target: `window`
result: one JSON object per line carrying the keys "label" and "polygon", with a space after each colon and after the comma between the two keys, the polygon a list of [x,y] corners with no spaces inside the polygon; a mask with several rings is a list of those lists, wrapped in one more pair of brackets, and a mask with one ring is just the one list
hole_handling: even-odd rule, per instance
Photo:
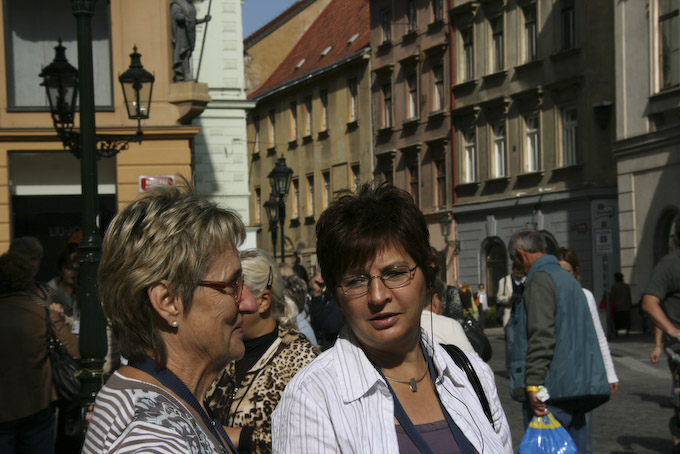
{"label": "window", "polygon": [[477,173],[476,164],[477,159],[476,152],[476,135],[474,130],[465,133],[464,138],[464,154],[465,152],[463,182],[466,183],[475,182]]}
{"label": "window", "polygon": [[255,187],[254,190],[255,198],[254,203],[255,201],[255,206],[253,212],[254,218],[254,222],[256,225],[261,223],[261,191],[259,187]]}
{"label": "window", "polygon": [[561,18],[562,40],[562,49],[572,49],[575,45],[575,34],[574,11],[574,0],[562,0],[561,5]]}
{"label": "window", "polygon": [[409,192],[412,196],[417,206],[419,203],[419,179],[418,164],[417,159],[413,159],[409,164],[407,168],[409,177]]}
{"label": "window", "polygon": [[305,136],[310,136],[312,133],[312,97],[308,95],[305,99]]}
{"label": "window", "polygon": [[526,138],[527,142],[526,147],[526,172],[535,172],[541,169],[540,150],[540,136],[539,119],[538,115],[533,115],[526,118]]}
{"label": "window", "polygon": [[493,72],[498,72],[504,70],[504,39],[503,35],[504,33],[503,16],[489,20],[492,36],[492,68]]}
{"label": "window", "polygon": [[350,99],[349,114],[349,121],[353,122],[357,121],[358,117],[358,94],[357,79],[350,79],[348,84],[349,88]]}
{"label": "window", "polygon": [[442,65],[438,65],[433,68],[434,91],[433,102],[433,111],[439,111],[443,110],[445,105],[444,92],[444,73]]}
{"label": "window", "polygon": [[393,171],[393,164],[391,159],[386,159],[384,158],[380,160],[379,168],[380,166],[380,174],[382,178],[382,181],[392,185],[394,184]]}
{"label": "window", "polygon": [[407,76],[408,92],[408,112],[407,112],[409,121],[418,117],[418,93],[417,78],[417,74],[414,73]]}
{"label": "window", "polygon": [[507,177],[507,166],[506,143],[506,130],[505,123],[499,123],[494,126],[494,143],[493,166],[493,174],[494,178]]}
{"label": "window", "polygon": [[297,138],[297,104],[295,101],[290,103],[290,134],[289,136],[291,141],[296,140]]}
{"label": "window", "polygon": [[299,180],[296,178],[291,180],[292,186],[292,190],[293,196],[291,202],[291,219],[295,219],[299,218],[300,195],[299,186]]}
{"label": "window", "polygon": [[321,115],[321,124],[320,131],[328,131],[328,90],[324,89],[320,91],[320,97],[322,110]]}
{"label": "window", "polygon": [[416,7],[415,0],[409,0],[407,5],[408,21],[408,32],[415,32],[417,28],[417,12]]}
{"label": "window", "polygon": [[523,9],[525,25],[524,33],[525,31],[525,62],[529,62],[537,59],[537,30],[536,9],[536,5],[534,4]]}
{"label": "window", "polygon": [[[55,56],[54,48],[57,44],[57,38],[63,38],[62,44],[66,49],[66,56],[71,65],[78,67],[77,49],[76,22],[69,7],[63,7],[53,0],[5,0],[3,4],[4,22],[4,64],[3,68],[7,101],[3,108],[24,108],[28,110],[44,110],[49,107],[45,89],[39,85],[43,80],[38,76],[42,69],[52,62]],[[94,14],[90,16],[92,35],[92,54],[94,87],[94,101],[96,106],[114,106],[113,92],[118,84],[117,79],[113,79],[110,2],[93,2]],[[140,53],[144,54],[144,60],[148,61],[146,53],[152,51],[142,48]],[[125,56],[126,67],[129,61]]]}
{"label": "window", "polygon": [[314,216],[314,205],[315,201],[314,196],[314,175],[308,175],[307,178],[307,216]]}
{"label": "window", "polygon": [[473,37],[473,31],[472,27],[466,28],[468,29],[461,30],[461,38],[463,45],[463,81],[469,81],[474,79],[474,70]]}
{"label": "window", "polygon": [[392,127],[392,95],[391,84],[387,84],[383,85],[382,89],[383,97],[383,127],[388,128]]}
{"label": "window", "polygon": [[381,13],[381,21],[382,39],[382,43],[387,43],[391,41],[391,14],[390,10],[383,10]]}
{"label": "window", "polygon": [[446,208],[446,182],[445,159],[442,157],[434,161],[436,175],[436,179],[435,206],[439,208]]}
{"label": "window", "polygon": [[268,126],[268,131],[269,147],[274,149],[275,145],[275,112],[274,110],[270,110],[268,114],[269,123]]}
{"label": "window", "polygon": [[577,119],[576,109],[573,107],[562,109],[562,146],[563,158],[562,156],[563,166],[569,166],[577,163],[576,156]]}
{"label": "window", "polygon": [[260,128],[260,117],[258,116],[254,116],[253,118],[254,134],[254,145],[253,152],[255,153],[259,153],[260,151],[260,142],[259,138]]}
{"label": "window", "polygon": [[443,19],[444,15],[443,14],[443,0],[434,0],[432,1],[433,11],[433,15],[434,21],[438,21]]}
{"label": "window", "polygon": [[679,0],[659,0],[659,50],[660,88],[664,89],[676,86],[680,84],[680,35]]}
{"label": "window", "polygon": [[352,165],[351,169],[352,173],[352,187],[355,192],[359,187],[361,182],[360,179],[360,168],[359,164],[354,164],[356,165]]}
{"label": "window", "polygon": [[330,173],[331,172],[327,171],[322,172],[323,184],[323,209],[326,209],[330,205],[331,199],[331,186]]}

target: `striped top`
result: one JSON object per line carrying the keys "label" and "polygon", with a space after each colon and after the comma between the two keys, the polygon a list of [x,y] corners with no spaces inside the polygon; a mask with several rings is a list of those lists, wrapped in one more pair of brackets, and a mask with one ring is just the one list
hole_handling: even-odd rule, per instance
{"label": "striped top", "polygon": [[200,454],[225,453],[220,444],[203,424],[185,404],[163,389],[154,385],[125,377],[116,372],[98,394],[82,451],[83,454],[120,453],[143,452],[153,454]]}
{"label": "striped top", "polygon": [[[346,326],[341,333],[334,347],[323,353],[296,375],[287,386],[281,399],[272,416],[273,454],[367,453],[399,454],[399,447],[394,416],[394,402],[387,385],[363,352],[356,339]],[[435,385],[443,406],[479,454],[513,454],[510,430],[491,372],[476,354],[465,352],[478,375],[490,405],[495,431],[486,417],[477,395],[463,370],[458,367],[448,353],[438,344],[433,345],[428,334],[422,330],[421,338],[427,350],[435,352],[432,358],[437,372]]]}

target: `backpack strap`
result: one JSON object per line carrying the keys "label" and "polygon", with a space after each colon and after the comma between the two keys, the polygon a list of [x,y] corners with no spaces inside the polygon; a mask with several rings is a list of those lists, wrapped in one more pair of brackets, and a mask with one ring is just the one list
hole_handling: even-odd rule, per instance
{"label": "backpack strap", "polygon": [[451,344],[440,344],[449,354],[458,367],[465,372],[480,401],[484,412],[492,427],[495,428],[491,411],[486,395],[476,372],[472,366],[469,360],[459,347]]}

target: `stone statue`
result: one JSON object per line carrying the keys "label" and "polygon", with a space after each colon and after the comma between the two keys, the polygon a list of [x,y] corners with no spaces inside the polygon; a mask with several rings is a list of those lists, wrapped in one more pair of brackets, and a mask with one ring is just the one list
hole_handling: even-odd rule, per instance
{"label": "stone statue", "polygon": [[195,47],[196,35],[196,25],[210,21],[211,16],[207,15],[202,19],[196,19],[196,9],[193,4],[193,0],[172,0],[170,7],[171,11],[172,25],[173,62],[174,78],[174,82],[192,81],[194,80],[192,72],[191,61],[192,53]]}

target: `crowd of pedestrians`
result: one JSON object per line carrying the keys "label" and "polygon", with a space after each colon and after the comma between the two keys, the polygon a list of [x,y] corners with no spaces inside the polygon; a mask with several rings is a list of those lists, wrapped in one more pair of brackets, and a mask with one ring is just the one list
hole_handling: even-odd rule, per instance
{"label": "crowd of pedestrians", "polygon": [[[173,188],[154,188],[115,215],[104,236],[98,284],[102,306],[121,354],[114,353],[112,374],[98,395],[84,440],[78,403],[57,400],[45,343],[46,324],[50,322],[71,355],[78,359],[77,337],[79,329],[77,244],[70,244],[58,255],[58,274],[46,284],[35,280],[43,249],[34,237],[17,238],[0,260],[0,346],[5,373],[0,376],[0,452],[85,453],[150,451],[169,453],[227,452],[256,453],[386,452],[489,453],[512,452],[511,432],[497,393],[493,371],[484,363],[492,354],[484,333],[487,322],[497,321],[504,327],[510,392],[523,408],[525,427],[533,417],[551,413],[567,430],[580,453],[592,453],[592,411],[618,391],[619,383],[593,294],[579,284],[580,264],[574,250],[561,248],[551,254],[543,235],[530,229],[514,232],[507,247],[513,270],[497,282],[496,316],[490,315],[489,297],[483,282],[473,294],[468,282],[449,286],[440,278],[425,219],[409,194],[390,185],[365,185],[336,199],[322,214],[317,225],[317,259],[320,272],[310,278],[298,258],[294,265],[279,264],[262,249],[238,250],[246,231],[238,215],[203,198],[187,181]],[[643,305],[663,333],[677,397],[680,393],[680,296],[680,248],[660,261],[644,294]],[[630,330],[630,289],[618,272],[610,296],[616,309],[616,332]],[[670,429],[680,445],[680,406],[676,406]],[[658,362],[662,335],[650,356]]]}

